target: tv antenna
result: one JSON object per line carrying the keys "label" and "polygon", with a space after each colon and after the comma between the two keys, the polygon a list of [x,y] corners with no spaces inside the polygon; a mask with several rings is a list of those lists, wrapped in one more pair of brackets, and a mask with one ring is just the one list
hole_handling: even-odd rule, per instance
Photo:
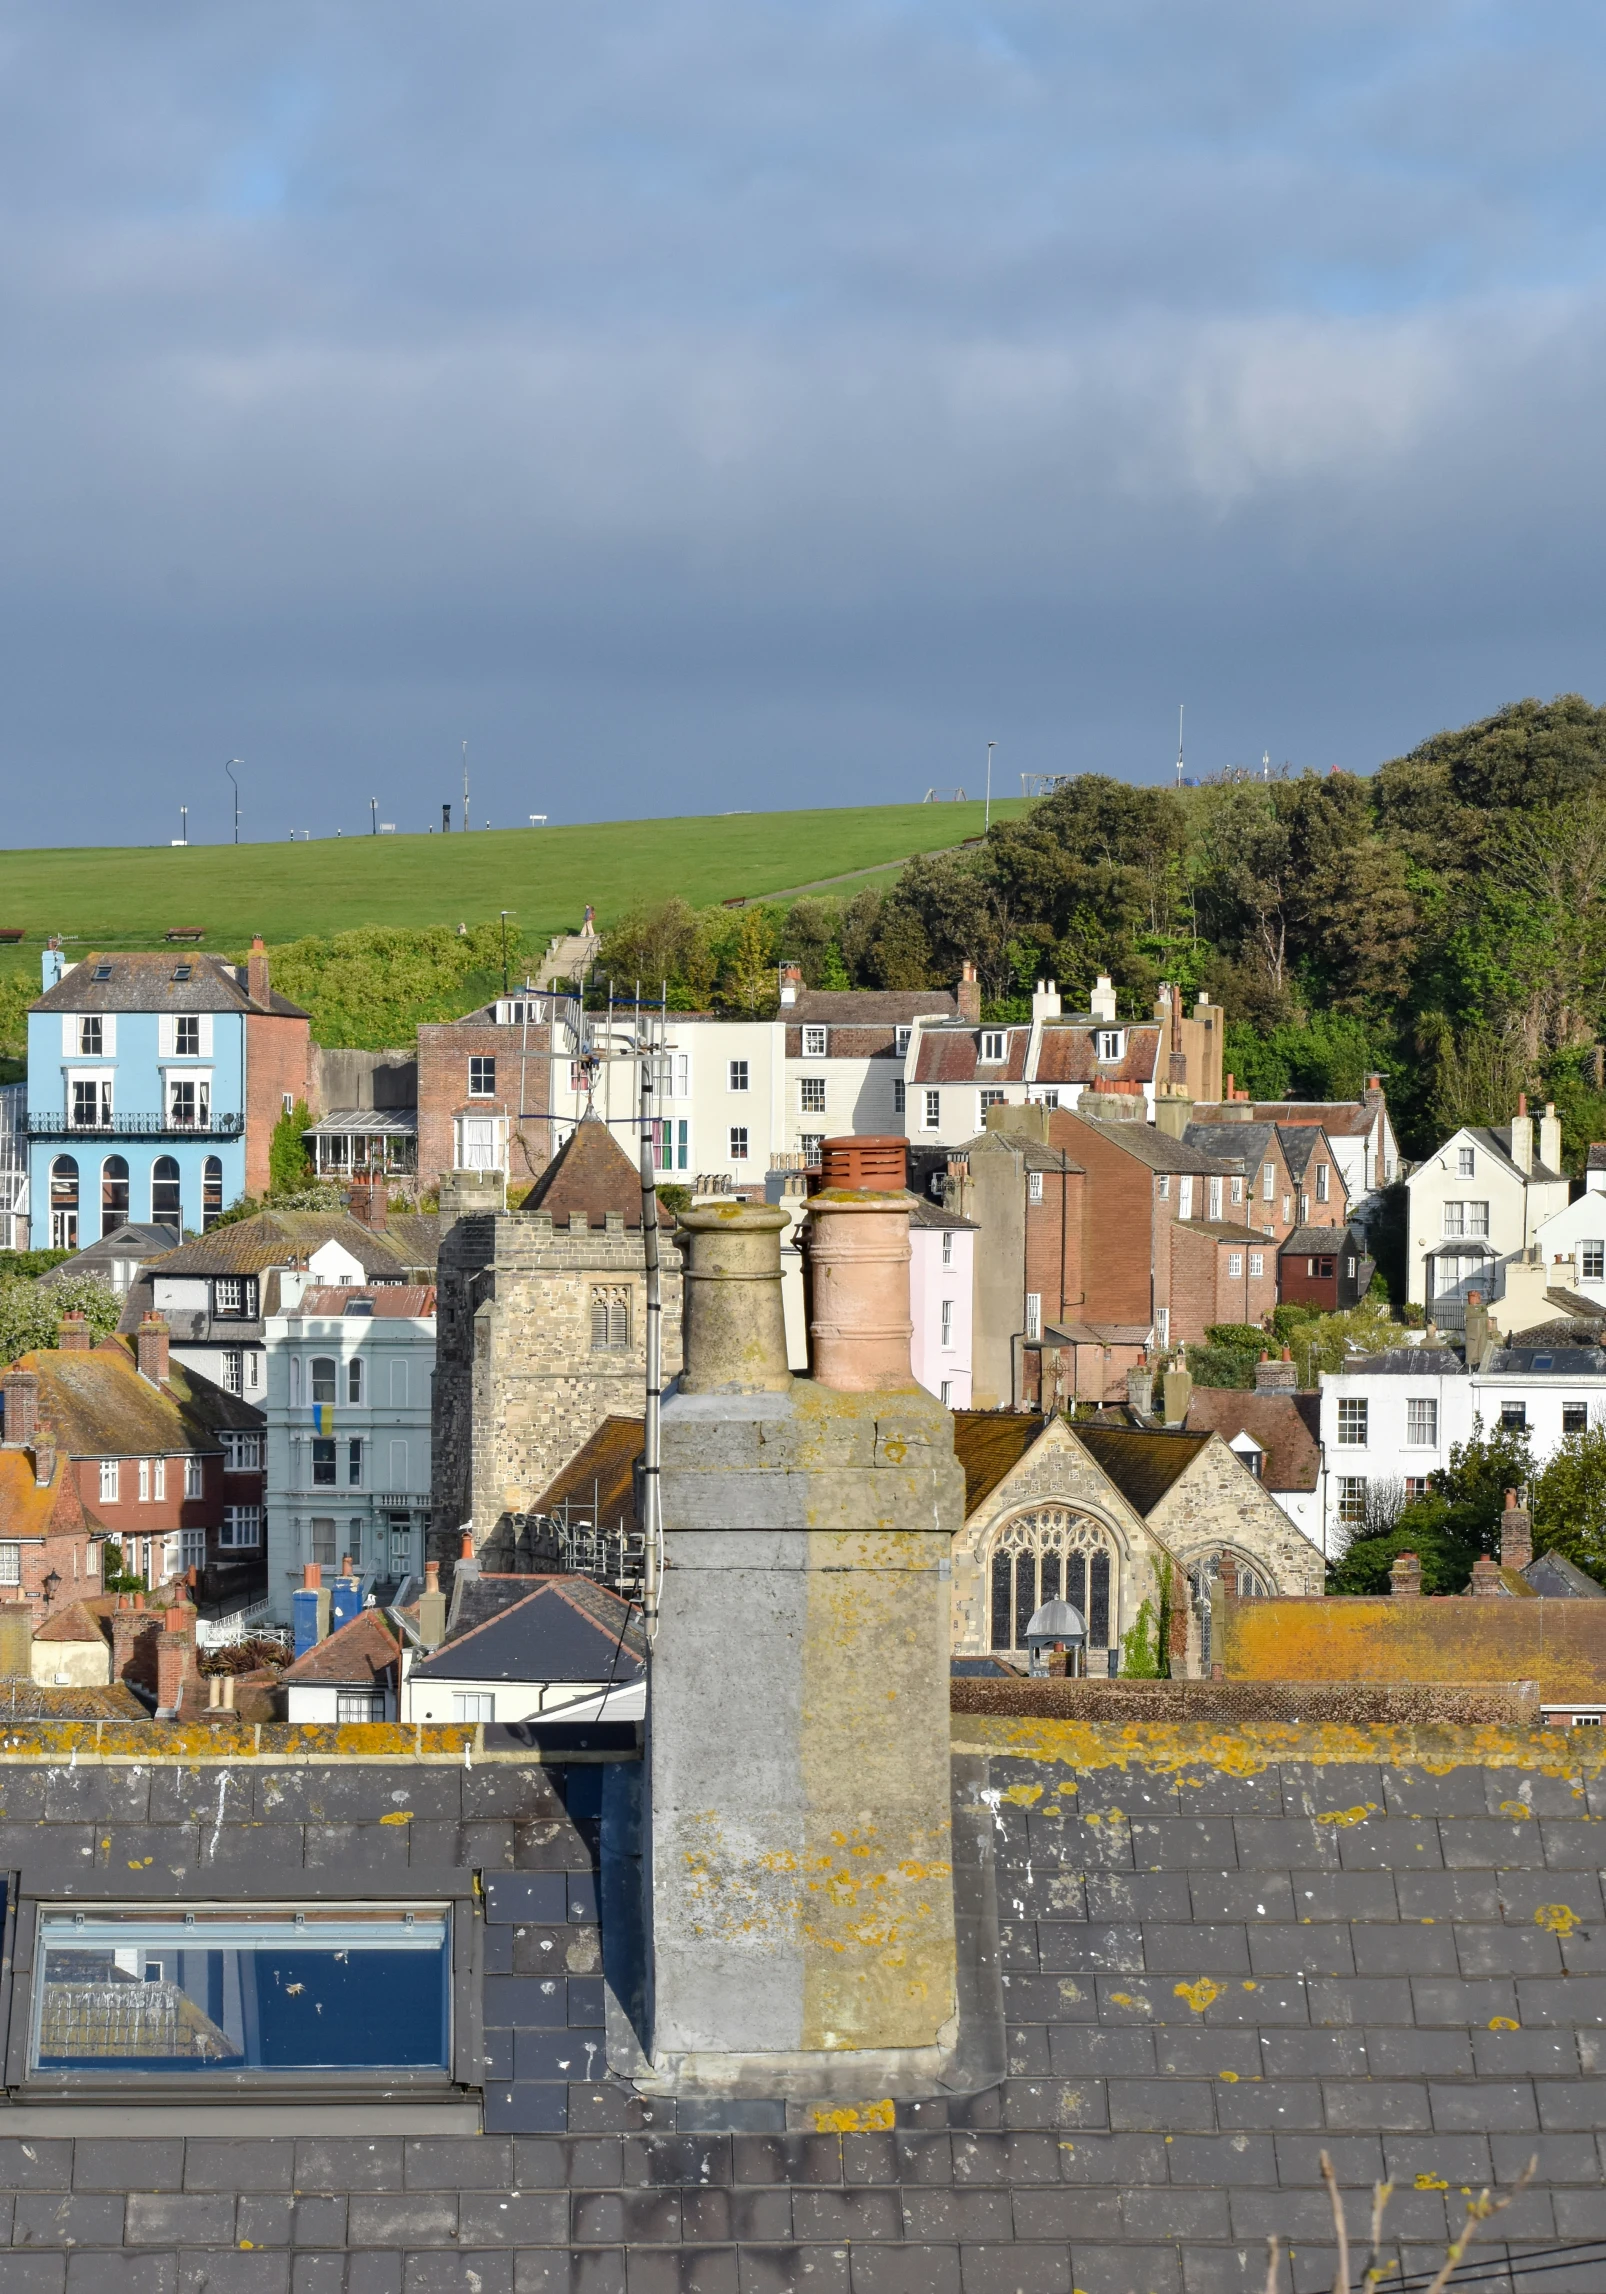
{"label": "tv antenna", "polygon": [[1176,764],[1177,787],[1181,787],[1183,782],[1184,764],[1183,737],[1184,705],[1179,704],[1179,729],[1178,752]]}

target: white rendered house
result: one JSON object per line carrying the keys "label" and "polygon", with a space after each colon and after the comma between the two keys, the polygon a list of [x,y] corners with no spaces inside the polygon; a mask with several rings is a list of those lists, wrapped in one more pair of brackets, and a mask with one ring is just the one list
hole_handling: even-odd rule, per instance
{"label": "white rendered house", "polygon": [[1547,1223],[1568,1206],[1569,1183],[1560,1168],[1561,1125],[1549,1105],[1536,1128],[1523,1099],[1509,1126],[1464,1126],[1415,1169],[1408,1181],[1408,1294],[1440,1329],[1459,1330],[1464,1326],[1467,1297],[1476,1289],[1488,1304],[1503,1296],[1505,1266],[1524,1255]]}
{"label": "white rendered house", "polygon": [[910,1216],[911,1361],[916,1381],[953,1410],[971,1407],[973,1274],[978,1230],[972,1222],[920,1198]]}

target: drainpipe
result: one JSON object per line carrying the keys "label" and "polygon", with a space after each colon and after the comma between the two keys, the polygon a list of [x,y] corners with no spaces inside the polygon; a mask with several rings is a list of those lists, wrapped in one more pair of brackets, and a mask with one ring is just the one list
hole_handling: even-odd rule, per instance
{"label": "drainpipe", "polygon": [[662,1525],[660,1498],[661,1475],[660,1412],[662,1393],[662,1297],[652,1129],[654,1047],[650,1042],[641,1060],[640,1170],[646,1307],[644,1448],[643,1469],[643,1619],[649,1650],[657,1631]]}

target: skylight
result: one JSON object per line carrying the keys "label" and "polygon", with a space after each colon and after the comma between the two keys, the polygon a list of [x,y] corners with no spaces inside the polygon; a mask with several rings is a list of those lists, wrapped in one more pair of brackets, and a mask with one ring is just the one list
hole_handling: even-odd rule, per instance
{"label": "skylight", "polygon": [[188,980],[192,975],[192,966],[186,962],[177,966],[174,971],[172,977],[175,982]]}
{"label": "skylight", "polygon": [[93,980],[98,981],[110,980],[112,976],[112,967],[108,964],[103,964],[96,967],[92,975]]}

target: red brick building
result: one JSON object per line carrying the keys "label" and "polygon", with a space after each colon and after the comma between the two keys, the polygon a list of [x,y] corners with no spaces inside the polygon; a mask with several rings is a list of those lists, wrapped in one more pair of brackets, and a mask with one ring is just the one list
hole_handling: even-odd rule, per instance
{"label": "red brick building", "polygon": [[[565,999],[532,992],[512,995],[454,1022],[418,1026],[418,1183],[424,1190],[438,1187],[442,1175],[456,1169],[505,1171],[511,1188],[525,1187],[543,1172],[553,1153],[551,1072],[555,1040],[566,1036],[557,1008]],[[567,1043],[557,1040],[558,1057],[569,1058]]]}
{"label": "red brick building", "polygon": [[60,1347],[26,1353],[4,1373],[0,1481],[0,1588],[19,1588],[23,1598],[36,1598],[53,1570],[62,1596],[100,1590],[106,1540],[119,1544],[125,1571],[154,1585],[196,1570],[201,1600],[224,1599],[263,1571],[264,1423],[262,1413],[169,1358],[167,1328],[152,1317],[131,1341],[117,1336],[93,1346],[83,1321],[71,1316],[62,1324]]}

